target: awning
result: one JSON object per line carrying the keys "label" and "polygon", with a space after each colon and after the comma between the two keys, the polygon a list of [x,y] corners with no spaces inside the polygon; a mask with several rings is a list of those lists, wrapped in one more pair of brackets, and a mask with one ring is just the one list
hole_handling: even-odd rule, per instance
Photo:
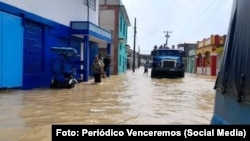
{"label": "awning", "polygon": [[80,38],[84,38],[84,36],[89,36],[90,38],[90,40],[100,43],[111,43],[112,41],[112,33],[90,22],[86,21],[71,21],[70,25],[71,27],[71,33],[72,35]]}

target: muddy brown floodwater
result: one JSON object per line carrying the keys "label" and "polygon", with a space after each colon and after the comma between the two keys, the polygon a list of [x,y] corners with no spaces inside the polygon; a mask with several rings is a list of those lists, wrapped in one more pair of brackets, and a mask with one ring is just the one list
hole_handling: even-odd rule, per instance
{"label": "muddy brown floodwater", "polygon": [[112,78],[104,79],[102,84],[94,85],[92,79],[87,83],[78,83],[74,89],[62,89],[58,90],[46,89],[35,89],[26,91],[18,90],[0,90],[0,141],[51,141],[51,124],[209,124],[211,118],[213,113],[214,93],[213,89],[215,78],[207,76],[199,76],[192,74],[186,74],[185,78],[181,79],[150,79],[150,70],[148,76],[142,74],[143,68],[134,70],[136,72],[128,71],[125,75],[111,76]]}

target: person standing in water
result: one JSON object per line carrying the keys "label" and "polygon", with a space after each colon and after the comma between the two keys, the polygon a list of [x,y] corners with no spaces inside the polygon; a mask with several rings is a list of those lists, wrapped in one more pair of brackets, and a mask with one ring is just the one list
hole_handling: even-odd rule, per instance
{"label": "person standing in water", "polygon": [[[108,71],[111,71],[110,70],[110,66],[111,60],[109,55],[106,55],[108,56],[104,58],[104,73],[105,77],[109,77]],[[111,72],[109,72],[109,73],[110,73]]]}
{"label": "person standing in water", "polygon": [[105,78],[104,69],[105,64],[104,66],[104,60],[101,54],[100,53],[98,57],[101,64],[102,64],[101,73],[101,77],[104,78]]}
{"label": "person standing in water", "polygon": [[144,74],[148,75],[149,62],[147,61],[144,65]]}
{"label": "person standing in water", "polygon": [[96,56],[94,61],[92,65],[93,75],[94,73],[94,79],[95,83],[101,83],[101,79],[102,71],[104,65],[103,65],[102,61],[100,61],[98,56]]}

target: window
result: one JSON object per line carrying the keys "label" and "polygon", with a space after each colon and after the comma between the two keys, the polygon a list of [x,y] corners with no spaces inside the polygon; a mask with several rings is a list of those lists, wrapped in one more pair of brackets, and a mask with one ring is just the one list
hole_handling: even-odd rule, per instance
{"label": "window", "polygon": [[120,54],[119,56],[119,66],[121,66],[121,63],[122,59],[121,61],[122,58]]}
{"label": "window", "polygon": [[176,50],[166,50],[162,51],[158,51],[158,56],[180,56],[180,51]]}
{"label": "window", "polygon": [[122,33],[122,29],[123,25],[122,27],[123,23],[121,15],[120,17],[120,30]]}
{"label": "window", "polygon": [[84,5],[88,6],[88,1],[89,3],[89,8],[95,11],[96,11],[96,0],[85,0],[83,1]]}
{"label": "window", "polygon": [[125,28],[124,33],[125,38],[127,38],[127,28],[125,24]]}
{"label": "window", "polygon": [[123,28],[123,34],[125,37],[126,33],[126,25],[124,21]]}

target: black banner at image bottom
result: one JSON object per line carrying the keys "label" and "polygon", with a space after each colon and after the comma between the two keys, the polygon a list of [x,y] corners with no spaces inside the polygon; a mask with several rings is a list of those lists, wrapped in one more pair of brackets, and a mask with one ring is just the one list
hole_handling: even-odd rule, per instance
{"label": "black banner at image bottom", "polygon": [[178,138],[186,139],[203,138],[222,138],[220,139],[227,138],[234,138],[238,140],[249,140],[250,135],[250,126],[246,125],[217,125],[219,126],[211,125],[52,125],[52,141],[66,140],[75,141],[81,140],[87,137],[153,137]]}

